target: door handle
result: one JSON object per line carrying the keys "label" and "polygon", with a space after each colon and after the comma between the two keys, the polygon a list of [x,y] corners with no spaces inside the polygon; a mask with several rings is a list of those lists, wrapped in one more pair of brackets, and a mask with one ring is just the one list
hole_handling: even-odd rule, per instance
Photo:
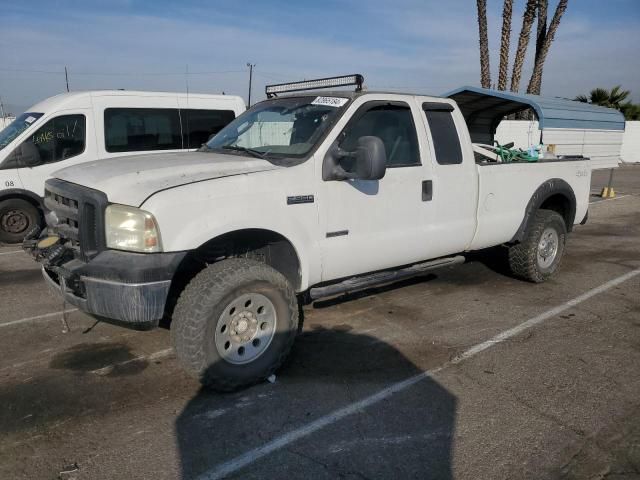
{"label": "door handle", "polygon": [[431,201],[433,196],[433,184],[432,180],[426,180],[422,182],[422,201]]}

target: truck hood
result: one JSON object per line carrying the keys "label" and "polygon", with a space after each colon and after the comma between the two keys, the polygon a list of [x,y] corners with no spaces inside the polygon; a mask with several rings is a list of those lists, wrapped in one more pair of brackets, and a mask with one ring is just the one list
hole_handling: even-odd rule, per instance
{"label": "truck hood", "polygon": [[184,152],[180,153],[153,154],[130,156],[94,161],[65,168],[54,173],[53,177],[104,192],[107,196],[110,202],[136,206],[140,206],[152,193],[186,184],[230,176],[270,170],[281,168],[265,160],[230,154],[220,154],[208,152]]}

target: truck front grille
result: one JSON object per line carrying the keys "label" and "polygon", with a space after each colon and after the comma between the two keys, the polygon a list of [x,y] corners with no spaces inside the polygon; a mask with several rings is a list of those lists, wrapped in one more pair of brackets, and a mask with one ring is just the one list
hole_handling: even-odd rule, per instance
{"label": "truck front grille", "polygon": [[70,241],[73,246],[79,249],[80,256],[83,260],[87,261],[105,248],[104,229],[104,211],[108,202],[105,194],[101,192],[57,179],[50,179],[45,182],[45,196],[44,203],[46,208],[54,213],[58,223],[50,226],[59,236]]}

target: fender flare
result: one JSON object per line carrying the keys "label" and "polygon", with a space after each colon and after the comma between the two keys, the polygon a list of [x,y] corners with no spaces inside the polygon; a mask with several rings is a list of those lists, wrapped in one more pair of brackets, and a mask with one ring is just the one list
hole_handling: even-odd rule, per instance
{"label": "fender flare", "polygon": [[6,189],[0,190],[0,201],[10,198],[25,197],[30,200],[39,208],[44,211],[44,207],[43,198],[32,192],[28,190],[22,189],[18,189],[14,188],[12,189]]}
{"label": "fender flare", "polygon": [[521,242],[524,238],[535,213],[547,199],[554,195],[560,194],[568,200],[569,204],[569,211],[565,213],[565,219],[567,226],[567,231],[571,231],[575,220],[576,208],[577,204],[575,194],[571,186],[565,180],[557,178],[553,178],[546,181],[537,188],[528,203],[525,210],[524,217],[517,231],[510,241],[512,243]]}

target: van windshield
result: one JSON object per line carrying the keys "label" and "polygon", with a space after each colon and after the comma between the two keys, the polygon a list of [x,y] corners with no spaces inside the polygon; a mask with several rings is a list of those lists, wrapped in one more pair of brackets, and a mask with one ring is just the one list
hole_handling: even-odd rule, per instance
{"label": "van windshield", "polygon": [[8,145],[18,136],[24,131],[36,122],[36,120],[42,117],[43,113],[26,112],[18,117],[10,124],[0,132],[0,151]]}
{"label": "van windshield", "polygon": [[278,159],[291,158],[302,158],[310,152],[343,110],[350,99],[339,97],[304,96],[268,100],[258,104],[231,122],[206,144],[204,151],[211,150],[263,158],[276,163]]}

